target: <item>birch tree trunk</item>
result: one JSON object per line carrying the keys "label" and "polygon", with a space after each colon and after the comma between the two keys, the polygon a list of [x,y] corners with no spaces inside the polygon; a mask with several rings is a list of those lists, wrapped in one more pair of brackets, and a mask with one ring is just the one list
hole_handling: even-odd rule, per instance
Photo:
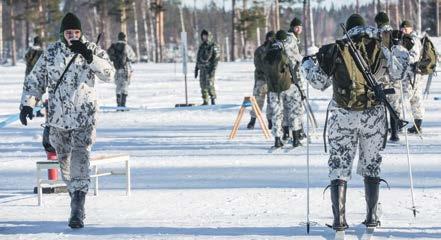
{"label": "birch tree trunk", "polygon": [[236,32],[235,27],[236,22],[235,21],[235,12],[236,0],[232,0],[232,34],[231,42],[232,40],[231,49],[231,60],[234,61],[235,61],[236,58],[235,53],[236,44],[235,43],[235,36]]}
{"label": "birch tree trunk", "polygon": [[2,22],[3,16],[3,2],[4,1],[0,0],[0,62],[3,61],[3,20]]}
{"label": "birch tree trunk", "polygon": [[146,8],[148,7],[147,3],[144,1],[142,1],[141,6],[141,11],[143,22],[144,36],[145,44],[144,42],[145,49],[145,53],[147,57],[148,55],[148,61],[151,61],[150,52],[150,46],[149,41],[147,23]]}
{"label": "birch tree trunk", "polygon": [[16,46],[15,31],[14,6],[13,1],[11,0],[9,1],[10,5],[9,17],[10,19],[10,28],[11,34],[10,32],[11,40],[11,50],[12,66],[16,66]]}
{"label": "birch tree trunk", "polygon": [[275,0],[275,19],[276,29],[279,30],[280,28],[280,18],[279,14],[280,16],[279,0]]}
{"label": "birch tree trunk", "polygon": [[150,35],[151,49],[150,47],[151,55],[151,59],[157,62],[157,56],[156,52],[157,46],[156,32],[155,28],[156,24],[156,19],[154,15],[153,13],[152,15],[152,7],[151,2],[150,0],[146,0],[147,9],[146,7],[147,13],[147,19],[149,20],[150,26]]}
{"label": "birch tree trunk", "polygon": [[140,57],[140,49],[139,40],[138,23],[138,18],[136,8],[136,1],[133,1],[132,4],[133,11],[134,17],[134,22],[135,38],[136,58],[139,63]]}
{"label": "birch tree trunk", "polygon": [[122,0],[120,2],[120,31],[127,35],[127,24],[126,9],[125,2],[126,1]]}

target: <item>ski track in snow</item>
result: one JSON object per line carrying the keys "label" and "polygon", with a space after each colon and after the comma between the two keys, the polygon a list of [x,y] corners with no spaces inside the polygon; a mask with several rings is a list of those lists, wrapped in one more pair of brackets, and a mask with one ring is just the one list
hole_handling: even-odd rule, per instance
{"label": "ski track in snow", "polygon": [[[136,64],[128,99],[128,106],[141,109],[128,112],[99,112],[98,118],[97,140],[92,154],[126,153],[132,155],[132,197],[124,196],[124,177],[100,177],[100,196],[89,194],[86,201],[86,227],[81,230],[72,230],[67,227],[69,200],[68,194],[44,195],[44,206],[38,208],[36,196],[31,193],[35,183],[35,162],[45,159],[41,139],[43,118],[35,119],[25,128],[17,122],[0,129],[0,239],[332,239],[335,233],[324,225],[333,221],[329,193],[322,193],[329,181],[327,175],[327,154],[323,151],[322,130],[328,101],[322,100],[331,97],[330,89],[323,93],[310,89],[311,103],[321,127],[315,134],[311,146],[311,220],[317,223],[312,225],[310,236],[306,235],[306,147],[286,152],[268,153],[273,140],[265,140],[257,123],[255,130],[245,130],[250,115],[245,113],[237,138],[231,141],[227,140],[243,97],[253,93],[253,63],[221,63],[218,69],[216,79],[219,106],[175,109],[173,104],[184,103],[184,83],[180,64]],[[382,177],[392,186],[390,191],[383,185],[380,196],[383,208],[382,227],[375,231],[375,239],[441,239],[441,158],[441,124],[439,120],[441,101],[430,100],[441,95],[441,77],[435,77],[423,125],[424,141],[415,136],[410,136],[415,188],[415,200],[419,212],[415,220],[409,209],[411,205],[405,148],[403,144],[391,144],[383,153]],[[0,67],[2,86],[0,90],[1,113],[0,120],[7,114],[17,113],[24,74],[24,64],[20,63],[17,67]],[[346,233],[346,239],[360,239],[364,229],[360,223],[364,220],[365,207],[362,177],[356,176],[354,168],[354,177],[349,183],[347,206],[347,217],[350,227]],[[114,84],[98,82],[96,86],[101,106],[113,106],[115,101]],[[189,75],[189,102],[201,104],[199,83]]]}

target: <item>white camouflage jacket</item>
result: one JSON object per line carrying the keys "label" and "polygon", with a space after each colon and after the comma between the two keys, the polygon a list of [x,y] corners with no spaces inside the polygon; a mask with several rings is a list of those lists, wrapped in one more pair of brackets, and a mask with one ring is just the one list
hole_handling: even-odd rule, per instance
{"label": "white camouflage jacket", "polygon": [[[300,73],[300,65],[302,62],[303,56],[301,55],[299,46],[300,44],[300,40],[296,37],[294,33],[289,31],[288,33],[287,31],[287,38],[283,43],[286,53],[289,59],[291,71],[292,73],[297,74],[297,78],[300,79],[299,83],[299,87],[303,90],[305,90],[303,80]],[[296,68],[297,65],[297,70]]]}
{"label": "white camouflage jacket", "polygon": [[108,58],[107,53],[94,43],[89,42],[82,36],[82,41],[86,43],[87,47],[93,51],[93,60],[89,65],[80,53],[65,74],[59,85],[58,89],[54,92],[55,87],[66,67],[74,55],[66,45],[60,41],[50,44],[39,59],[31,72],[25,79],[22,96],[21,105],[26,106],[35,107],[35,100],[40,99],[48,88],[48,123],[50,126],[68,130],[92,126],[94,126],[96,121],[95,116],[97,109],[97,100],[94,88],[96,77],[105,82],[109,82],[113,79],[115,72],[113,65]]}

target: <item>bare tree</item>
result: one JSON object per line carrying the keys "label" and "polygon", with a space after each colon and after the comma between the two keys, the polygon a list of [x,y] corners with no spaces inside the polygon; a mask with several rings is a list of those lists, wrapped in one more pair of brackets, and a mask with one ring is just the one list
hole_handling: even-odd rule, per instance
{"label": "bare tree", "polygon": [[119,9],[120,13],[120,31],[126,34],[127,36],[127,18],[126,5],[124,0],[120,0],[120,5]]}
{"label": "bare tree", "polygon": [[14,66],[16,65],[16,48],[15,29],[15,22],[14,7],[13,0],[9,0],[9,10],[10,28],[10,33],[11,47],[10,52],[11,50],[12,66]]}
{"label": "bare tree", "polygon": [[232,33],[231,42],[231,60],[234,61],[235,61],[236,56],[235,55],[235,24],[236,26],[235,18],[236,0],[232,0]]}
{"label": "bare tree", "polygon": [[3,17],[3,2],[4,1],[0,0],[0,61],[3,61],[3,19],[2,21]]}
{"label": "bare tree", "polygon": [[280,11],[279,0],[275,0],[275,15],[274,13],[275,21],[275,27],[277,30],[280,29],[281,25],[280,27]]}
{"label": "bare tree", "polygon": [[421,0],[417,0],[417,8],[416,8],[417,10],[416,15],[417,13],[416,20],[417,20],[416,23],[416,30],[419,32],[423,31],[422,30],[421,12]]}
{"label": "bare tree", "polygon": [[134,22],[135,40],[135,48],[137,61],[141,60],[140,59],[140,51],[139,38],[138,25],[138,21],[136,7],[136,3],[134,0],[132,3],[132,7],[134,18]]}
{"label": "bare tree", "polygon": [[436,0],[436,21],[435,19],[436,27],[436,36],[440,36],[440,14],[439,10],[440,4],[440,0]]}
{"label": "bare tree", "polygon": [[[43,0],[38,0],[38,4],[39,20],[39,25],[40,35],[42,39],[45,39],[46,37],[46,21],[45,17],[44,4]],[[45,45],[44,42],[46,41],[43,41],[43,46]]]}
{"label": "bare tree", "polygon": [[142,1],[141,4],[141,11],[143,22],[144,37],[145,43],[144,42],[145,48],[145,53],[148,57],[148,61],[150,61],[151,60],[150,55],[150,43],[148,35],[149,35],[148,33],[147,20],[146,9],[148,6],[146,3],[146,1]]}

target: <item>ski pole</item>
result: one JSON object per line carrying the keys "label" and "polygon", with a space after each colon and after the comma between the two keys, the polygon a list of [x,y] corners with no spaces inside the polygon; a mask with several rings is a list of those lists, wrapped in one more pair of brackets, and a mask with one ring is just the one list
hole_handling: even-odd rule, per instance
{"label": "ski pole", "polygon": [[[414,194],[413,179],[412,172],[412,168],[410,154],[409,143],[408,138],[407,127],[406,125],[404,130],[405,134],[406,148],[407,154],[407,158],[409,175],[409,179],[411,195],[412,205],[412,209],[414,217],[416,217],[417,210],[416,210]],[[400,87],[402,111],[403,113],[403,119],[406,119],[406,110],[404,102],[403,85],[401,81]]]}
{"label": "ski pole", "polygon": [[[310,170],[310,130],[310,125],[308,119],[307,120],[306,124],[307,132],[307,137],[306,141],[307,147],[307,220],[306,224],[307,228],[307,234],[309,234],[310,230]],[[306,96],[307,94],[307,98],[305,99],[306,103],[308,103],[309,97],[309,82],[307,82],[307,91]]]}

